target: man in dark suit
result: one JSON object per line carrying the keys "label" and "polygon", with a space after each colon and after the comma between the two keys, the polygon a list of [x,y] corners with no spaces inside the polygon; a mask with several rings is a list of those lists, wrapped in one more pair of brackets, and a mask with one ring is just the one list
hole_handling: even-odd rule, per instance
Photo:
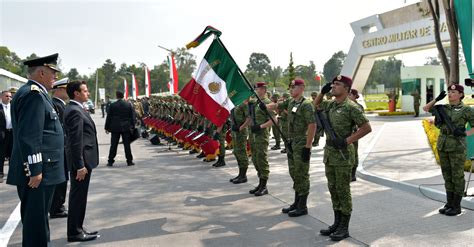
{"label": "man in dark suit", "polygon": [[10,103],[12,98],[11,92],[7,91],[3,91],[1,94],[0,120],[0,166],[1,164],[0,173],[0,183],[3,183],[4,175],[4,164],[5,158],[10,158],[11,155],[13,142],[12,135],[11,107]]}
{"label": "man in dark suit", "polygon": [[52,86],[57,77],[56,65],[58,54],[46,56],[23,62],[28,68],[28,82],[19,89],[13,99],[11,112],[14,143],[7,180],[7,184],[16,185],[21,204],[21,218],[23,226],[22,246],[50,246],[50,237],[48,215],[54,190],[56,185],[65,181],[64,174],[64,155],[63,151],[64,145],[64,134],[57,114],[53,107],[51,99],[47,92]]}
{"label": "man in dark suit", "polygon": [[121,135],[122,138],[128,167],[129,166],[134,166],[133,159],[130,144],[131,131],[135,126],[135,112],[131,104],[123,100],[124,94],[120,91],[116,92],[117,101],[111,104],[107,115],[105,125],[105,129],[107,134],[111,131],[111,144],[108,158],[108,162],[107,166],[112,166],[117,152],[117,148],[119,141]]}
{"label": "man in dark suit", "polygon": [[67,236],[69,242],[87,241],[96,239],[98,236],[98,231],[89,232],[84,229],[83,225],[86,209],[88,192],[92,169],[98,166],[99,160],[97,136],[95,124],[89,114],[83,107],[83,103],[88,101],[89,96],[86,81],[73,81],[68,83],[66,90],[70,101],[65,110],[64,115],[64,125],[66,133],[66,154],[68,169],[70,172],[71,182],[69,197],[69,210],[67,224]]}
{"label": "man in dark suit", "polygon": [[[53,196],[51,207],[49,211],[50,215],[50,218],[63,218],[67,217],[67,211],[64,205],[66,197],[67,187],[68,174],[67,163],[65,159],[64,165],[65,171],[64,175],[66,180],[62,183],[57,185],[56,186]],[[53,96],[52,101],[54,108],[56,111],[64,131],[63,117],[66,106],[66,100],[68,100],[66,89],[69,80],[67,77],[53,83]]]}

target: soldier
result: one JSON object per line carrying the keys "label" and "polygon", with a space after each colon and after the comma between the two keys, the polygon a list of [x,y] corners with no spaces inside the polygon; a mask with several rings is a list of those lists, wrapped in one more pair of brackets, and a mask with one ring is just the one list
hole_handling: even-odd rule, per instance
{"label": "soldier", "polygon": [[233,153],[237,161],[239,169],[239,173],[237,177],[230,179],[231,183],[238,184],[247,182],[247,178],[246,173],[248,168],[249,162],[248,157],[246,152],[246,148],[248,133],[247,127],[251,121],[248,117],[248,100],[245,100],[243,103],[236,107],[231,111],[231,125],[232,135],[233,149]]}
{"label": "soldier", "polygon": [[12,103],[12,113],[13,136],[14,142],[7,183],[16,186],[19,198],[21,202],[22,240],[22,246],[50,246],[50,237],[48,215],[55,186],[65,181],[64,160],[64,134],[59,119],[47,90],[51,89],[59,71],[56,67],[58,53],[48,56],[25,61],[24,65],[28,66],[28,82],[17,91]]}
{"label": "soldier", "polygon": [[[352,182],[356,181],[356,172],[358,165],[359,161],[358,150],[358,141],[354,141],[356,142],[353,142],[355,154],[354,163],[352,170],[351,176],[351,180]],[[360,97],[357,90],[352,88],[348,97],[353,101],[362,112],[364,112],[364,107],[356,101]],[[358,131],[357,130],[357,126],[354,127],[354,132]]]}
{"label": "soldier", "polygon": [[[280,144],[281,140],[280,133],[277,128],[280,126],[278,125],[271,128],[272,129],[272,133],[276,144],[270,149],[273,150],[277,150],[281,149]],[[276,104],[280,96],[278,93],[274,93],[271,98],[271,101]],[[274,112],[274,113],[276,116],[278,112]]]}
{"label": "soldier", "polygon": [[[435,124],[440,130],[440,134],[437,143],[437,148],[439,155],[442,174],[445,182],[445,186],[447,201],[443,208],[439,209],[439,213],[449,216],[457,215],[461,213],[461,202],[464,191],[465,182],[463,170],[467,155],[466,142],[466,136],[474,135],[474,128],[468,131],[465,128],[467,122],[474,127],[474,109],[466,105],[461,101],[464,97],[464,87],[458,84],[453,84],[449,87],[448,94],[448,98],[449,104],[437,106],[433,105],[447,96],[445,91],[441,92],[436,98],[423,107],[424,111],[433,113],[439,109],[445,112],[448,118],[443,121],[436,116],[435,120]],[[453,126],[453,130],[450,129],[449,125]]]}
{"label": "soldier", "polygon": [[421,98],[420,94],[417,89],[410,95],[413,96],[413,100],[415,115],[414,117],[418,117],[419,115],[419,110],[421,102]]}
{"label": "soldier", "polygon": [[219,153],[217,162],[212,165],[214,167],[221,167],[226,165],[225,160],[225,134],[227,130],[227,125],[225,122],[222,126],[216,127],[216,130],[214,134],[213,139],[219,141]]}
{"label": "soldier", "polygon": [[[67,181],[69,177],[68,175],[67,162],[65,157],[64,161],[65,177],[66,181],[60,184],[56,185],[55,190],[53,196],[51,207],[49,211],[50,213],[50,218],[62,218],[68,216],[67,211],[64,205],[66,197],[67,187]],[[67,77],[53,83],[53,96],[52,101],[54,108],[58,114],[61,125],[64,132],[64,126],[63,119],[64,111],[66,107],[66,101],[69,99],[67,94],[66,89],[69,80]]]}
{"label": "soldier", "polygon": [[295,192],[295,196],[294,203],[287,208],[282,209],[282,213],[287,213],[291,217],[297,217],[307,214],[307,199],[310,187],[309,176],[309,167],[312,143],[316,130],[316,126],[314,114],[314,108],[311,100],[307,99],[303,96],[305,85],[304,81],[300,79],[294,79],[290,85],[290,93],[292,98],[288,104],[280,104],[278,108],[286,107],[288,113],[288,141],[292,152],[287,152],[288,160],[288,166],[290,175],[293,181],[293,188]]}
{"label": "soldier", "polygon": [[[288,137],[288,112],[287,110],[290,99],[290,94],[286,92],[282,94],[282,98],[280,103],[279,104],[287,105],[285,106],[287,107],[283,106],[280,108],[284,109],[279,112],[278,120],[279,124],[281,127],[282,132],[284,136]],[[281,153],[287,153],[286,146],[285,148],[281,150]]]}
{"label": "soldier", "polygon": [[[328,138],[324,150],[324,155],[325,171],[335,217],[334,224],[327,229],[320,230],[320,233],[325,236],[330,236],[331,240],[335,241],[339,241],[349,236],[349,232],[348,228],[352,210],[352,202],[350,189],[351,171],[354,164],[354,148],[353,143],[372,131],[368,120],[354,102],[348,99],[348,95],[352,85],[352,79],[345,76],[337,76],[329,83],[324,86],[315,101],[317,106],[324,111],[335,133],[335,139],[330,139],[330,134],[326,133]],[[330,91],[335,100],[322,101],[324,95]],[[354,125],[359,127],[357,131],[353,133]]]}
{"label": "soldier", "polygon": [[[254,103],[249,108],[249,117],[251,124],[251,143],[252,161],[257,171],[257,174],[259,178],[259,185],[248,192],[257,196],[261,196],[268,194],[267,183],[270,171],[269,172],[268,157],[269,133],[269,129],[272,125],[272,121],[269,117],[268,114],[273,117],[272,113],[268,111],[266,112],[260,108],[258,103]],[[255,91],[264,104],[269,104],[271,102],[266,93],[266,82],[257,82],[255,86]]]}
{"label": "soldier", "polygon": [[[322,127],[321,126],[317,126],[317,127],[314,139],[312,145],[314,147],[320,146],[319,145],[319,143],[320,137],[324,136],[324,131]],[[311,94],[312,99],[313,103],[313,106],[316,107],[314,103],[316,98],[318,94],[317,92],[313,91]]]}

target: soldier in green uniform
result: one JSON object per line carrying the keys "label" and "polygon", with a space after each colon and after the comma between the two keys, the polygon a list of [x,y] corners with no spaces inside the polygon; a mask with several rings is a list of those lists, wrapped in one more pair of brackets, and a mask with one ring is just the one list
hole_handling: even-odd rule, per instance
{"label": "soldier in green uniform", "polygon": [[421,102],[421,98],[420,94],[417,89],[410,95],[413,96],[413,100],[415,116],[413,117],[418,117],[419,115],[419,110]]}
{"label": "soldier in green uniform", "polygon": [[48,215],[51,204],[55,186],[65,181],[64,160],[64,136],[62,127],[57,113],[54,109],[52,101],[47,92],[57,78],[57,71],[56,65],[58,54],[54,54],[49,56],[26,61],[24,65],[28,66],[28,82],[17,91],[12,103],[12,119],[14,142],[7,183],[16,186],[21,205],[22,234],[22,246],[50,246],[50,237]]}
{"label": "soldier in green uniform", "polygon": [[[356,173],[359,161],[358,150],[358,141],[353,142],[355,154],[354,160],[354,164],[352,170],[351,176],[351,180],[352,182],[357,180],[356,177]],[[356,101],[360,97],[358,91],[355,89],[351,89],[350,93],[348,97],[353,101],[362,112],[364,112],[364,107]],[[354,127],[354,132],[358,131],[357,130],[357,126]]]}
{"label": "soldier in green uniform", "polygon": [[231,183],[238,184],[247,182],[247,178],[246,173],[248,168],[249,162],[246,149],[247,149],[248,128],[247,127],[251,121],[248,117],[248,99],[241,104],[233,109],[231,112],[231,125],[232,135],[233,149],[233,153],[237,161],[239,169],[239,173],[237,177],[230,179]]}
{"label": "soldier in green uniform", "polygon": [[[321,126],[317,126],[317,127],[314,139],[312,145],[314,147],[319,146],[319,143],[320,137],[324,136],[324,131]],[[317,92],[313,91],[311,94],[312,99],[314,105],[314,102],[318,94]],[[315,104],[314,107],[316,107]]]}
{"label": "soldier in green uniform", "polygon": [[282,209],[282,213],[287,213],[291,217],[297,217],[307,214],[307,199],[310,187],[309,174],[309,164],[313,139],[316,131],[316,127],[313,104],[311,100],[303,97],[305,85],[303,80],[299,79],[294,79],[290,85],[290,93],[292,97],[288,105],[283,103],[277,106],[282,110],[285,106],[288,113],[288,142],[291,147],[292,152],[288,152],[288,164],[290,176],[293,181],[293,188],[295,192],[295,196],[294,203],[287,208]]}
{"label": "soldier in green uniform", "polygon": [[[279,106],[281,103],[283,110],[280,111],[278,117],[278,122],[281,127],[282,132],[284,136],[288,137],[288,112],[287,110],[290,99],[290,94],[286,92],[282,94],[282,98],[280,103],[279,101]],[[287,153],[286,146],[285,148],[281,150],[281,153]]]}
{"label": "soldier in green uniform", "polygon": [[[334,224],[327,229],[320,230],[320,233],[325,236],[330,236],[331,240],[338,241],[350,236],[348,228],[352,210],[352,202],[350,189],[351,173],[355,156],[353,143],[372,131],[368,120],[354,102],[347,98],[352,85],[351,78],[344,76],[337,76],[329,83],[324,86],[315,101],[317,106],[325,112],[326,116],[334,131],[335,139],[330,138],[331,134],[327,133],[327,138],[324,153],[323,161],[325,165],[325,171],[335,217]],[[324,95],[330,91],[335,100],[322,101]],[[354,125],[358,125],[358,130],[353,133]]]}
{"label": "soldier in green uniform", "polygon": [[[278,126],[275,126],[271,128],[273,137],[274,137],[275,141],[275,144],[272,148],[271,146],[271,150],[278,150],[281,148],[280,145],[281,140],[280,133],[277,128],[279,127],[279,123]],[[271,101],[275,103],[277,103],[278,100],[280,96],[278,93],[274,93],[271,98]],[[277,115],[277,112],[274,112],[275,115]]]}
{"label": "soldier in green uniform", "polygon": [[[435,119],[435,124],[440,130],[440,134],[437,143],[437,148],[439,155],[442,174],[445,182],[445,186],[447,201],[443,208],[439,209],[439,213],[449,216],[457,215],[461,213],[461,202],[464,191],[465,182],[463,170],[467,155],[466,142],[466,136],[474,134],[474,128],[468,131],[465,128],[467,123],[474,127],[474,109],[466,105],[461,101],[464,97],[464,87],[458,84],[453,84],[448,87],[448,98],[449,104],[437,106],[434,106],[436,102],[441,101],[446,95],[445,90],[433,100],[423,107],[424,111],[433,113],[436,107],[441,107],[444,111],[449,119],[442,121],[438,121],[441,119]],[[448,126],[448,120],[452,125],[455,130],[451,130]]]}
{"label": "soldier in green uniform", "polygon": [[[268,157],[269,135],[269,129],[272,125],[272,121],[264,110],[260,108],[258,103],[254,103],[249,111],[249,115],[251,126],[251,143],[250,143],[252,155],[252,161],[257,171],[257,174],[259,178],[259,185],[248,192],[253,195],[260,196],[268,194],[267,183],[270,171],[269,170]],[[258,82],[255,86],[255,91],[264,104],[269,104],[271,102],[266,93],[266,82]],[[272,112],[267,111],[272,118],[273,116]]]}
{"label": "soldier in green uniform", "polygon": [[225,160],[225,150],[226,152],[225,145],[225,136],[227,129],[227,123],[224,123],[222,126],[216,127],[216,130],[213,136],[213,139],[219,141],[219,151],[218,158],[217,162],[212,165],[214,167],[221,167],[226,165]]}

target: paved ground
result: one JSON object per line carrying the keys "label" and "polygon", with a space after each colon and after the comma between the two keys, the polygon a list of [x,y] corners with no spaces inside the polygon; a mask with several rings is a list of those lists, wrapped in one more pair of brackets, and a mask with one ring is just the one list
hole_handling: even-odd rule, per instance
{"label": "paved ground", "polygon": [[[109,137],[101,132],[99,138],[101,166],[93,171],[86,221],[87,228],[100,230],[101,238],[87,244],[105,246],[322,246],[330,245],[345,246],[375,245],[380,246],[471,246],[474,241],[474,211],[464,209],[462,216],[448,217],[437,214],[437,209],[443,204],[419,195],[396,188],[387,187],[361,179],[352,184],[353,203],[354,207],[350,228],[352,238],[336,243],[316,233],[321,229],[332,223],[332,210],[322,162],[322,147],[314,148],[311,163],[311,192],[309,200],[309,215],[297,218],[290,218],[280,213],[280,209],[293,201],[292,183],[288,173],[285,156],[276,151],[271,151],[269,156],[271,171],[269,183],[270,195],[256,198],[247,192],[258,183],[254,169],[249,169],[249,184],[233,185],[227,181],[237,173],[236,161],[228,151],[227,166],[222,168],[212,168],[211,163],[204,163],[190,155],[173,147],[171,151],[162,146],[151,146],[147,140],[139,140],[132,145],[137,166],[126,167],[122,148],[114,168],[105,168]],[[421,122],[412,118],[378,118],[371,118],[374,132],[359,142],[361,153],[368,152],[365,161],[366,170],[378,176],[415,184],[426,183],[441,183],[439,169],[435,164],[425,137],[416,126],[421,126]],[[0,187],[0,226],[3,226],[18,203],[15,188],[2,183]],[[66,241],[66,219],[52,219],[50,223],[53,246],[69,245]],[[21,246],[21,222],[10,239],[8,246]],[[98,130],[103,129],[103,119],[94,116]]]}

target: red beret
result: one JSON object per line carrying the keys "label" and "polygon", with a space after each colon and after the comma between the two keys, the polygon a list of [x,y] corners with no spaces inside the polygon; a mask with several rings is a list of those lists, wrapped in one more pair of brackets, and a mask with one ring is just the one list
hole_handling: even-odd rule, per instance
{"label": "red beret", "polygon": [[266,83],[264,82],[258,82],[255,84],[255,88],[266,87]]}
{"label": "red beret", "polygon": [[356,100],[357,99],[359,98],[359,94],[357,90],[355,89],[351,89],[350,94],[351,92],[351,94],[356,96]]}
{"label": "red beret", "polygon": [[448,90],[455,90],[459,92],[459,93],[463,93],[464,95],[464,87],[461,85],[457,84],[453,84],[451,85],[450,85]]}
{"label": "red beret", "polygon": [[304,80],[300,79],[294,79],[290,84],[290,86],[292,86],[305,85],[305,84]]}
{"label": "red beret", "polygon": [[336,80],[337,81],[341,82],[345,84],[349,87],[353,86],[352,85],[352,79],[348,77],[341,75],[339,75],[335,77],[332,81],[333,84]]}

